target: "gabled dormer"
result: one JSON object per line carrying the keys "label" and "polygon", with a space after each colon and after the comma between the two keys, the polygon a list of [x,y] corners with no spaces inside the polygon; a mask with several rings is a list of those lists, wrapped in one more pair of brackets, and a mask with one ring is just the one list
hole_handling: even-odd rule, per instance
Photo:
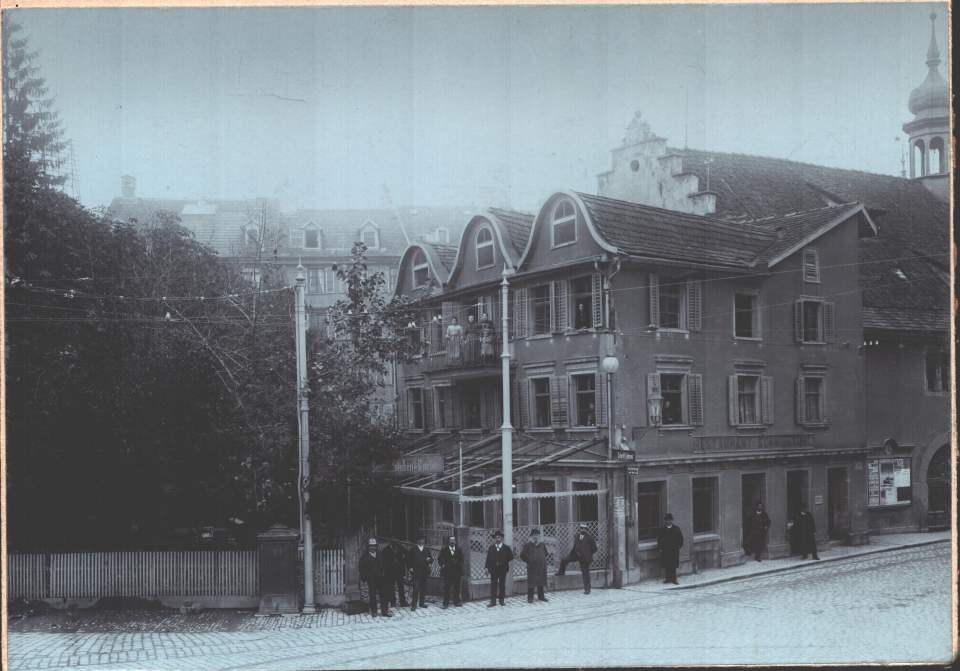
{"label": "gabled dormer", "polygon": [[381,248],[381,244],[380,229],[373,221],[368,219],[364,223],[360,228],[357,235],[357,239],[365,244],[368,250],[377,250]]}
{"label": "gabled dormer", "polygon": [[504,268],[510,273],[516,270],[520,254],[527,241],[533,216],[525,213],[492,208],[472,215],[463,231],[457,251],[457,255],[451,268],[449,284],[453,289],[498,280]]}

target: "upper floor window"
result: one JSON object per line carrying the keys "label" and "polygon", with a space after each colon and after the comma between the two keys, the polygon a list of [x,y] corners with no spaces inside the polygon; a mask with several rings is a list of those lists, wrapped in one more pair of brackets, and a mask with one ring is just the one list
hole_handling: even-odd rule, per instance
{"label": "upper floor window", "polygon": [[584,427],[597,426],[598,422],[597,415],[597,386],[595,373],[572,375],[574,414],[575,426]]}
{"label": "upper floor window", "polygon": [[734,334],[736,338],[760,338],[760,314],[758,308],[758,295],[753,292],[739,292],[734,293]]}
{"label": "upper floor window", "polygon": [[439,227],[434,230],[433,235],[433,241],[436,243],[445,244],[449,244],[450,236],[449,230],[445,227]]}
{"label": "upper floor window", "polygon": [[325,284],[326,274],[324,269],[320,268],[311,268],[307,270],[307,292],[312,294],[319,293],[325,293]]}
{"label": "upper floor window", "polygon": [[684,327],[684,321],[682,317],[684,310],[685,288],[681,285],[673,283],[661,286],[659,299],[660,327],[665,328],[680,329]]}
{"label": "upper floor window", "polygon": [[924,370],[925,384],[925,388],[928,393],[940,393],[949,391],[950,387],[950,364],[948,351],[935,348],[930,348],[925,351],[925,365]]}
{"label": "upper floor window", "polygon": [[647,399],[658,393],[662,396],[661,426],[680,426],[703,425],[702,375],[675,369],[647,374]]}
{"label": "upper floor window", "polygon": [[494,251],[493,236],[489,227],[484,227],[479,229],[476,236],[476,245],[477,269],[489,267],[494,265]]}
{"label": "upper floor window", "polygon": [[594,277],[589,275],[570,280],[570,289],[573,312],[574,329],[588,329],[594,327]]}
{"label": "upper floor window", "polygon": [[754,372],[732,374],[729,379],[729,423],[733,426],[759,426],[765,424],[774,424],[774,407],[773,378]]}
{"label": "upper floor window", "polygon": [[422,287],[427,285],[429,281],[429,266],[425,255],[422,249],[417,249],[413,257],[412,264],[412,271],[413,287],[416,288]]}
{"label": "upper floor window", "polygon": [[304,228],[303,235],[303,247],[307,249],[317,249],[321,248],[321,232],[318,227],[311,223]]}
{"label": "upper floor window", "polygon": [[376,228],[371,225],[367,225],[361,232],[361,240],[368,249],[376,249],[380,247],[379,238],[379,233]]}
{"label": "upper floor window", "polygon": [[554,209],[552,217],[552,246],[555,247],[572,243],[576,241],[576,211],[573,204],[570,200],[564,199],[558,203]]}
{"label": "upper floor window", "polygon": [[817,250],[808,248],[803,250],[802,260],[803,272],[803,282],[820,283],[820,269],[819,258]]}
{"label": "upper floor window", "polygon": [[796,419],[798,424],[819,426],[827,424],[826,411],[826,394],[825,378],[822,373],[818,374],[803,373],[797,378],[796,387]]}
{"label": "upper floor window", "polygon": [[248,245],[257,245],[259,236],[256,228],[251,227],[244,230],[244,243]]}
{"label": "upper floor window", "polygon": [[551,426],[552,419],[551,414],[551,402],[550,377],[539,377],[530,380],[532,400],[532,426],[537,427],[547,427]]}
{"label": "upper floor window", "polygon": [[410,427],[416,429],[425,429],[424,405],[423,389],[418,387],[409,388],[409,399]]}
{"label": "upper floor window", "polygon": [[258,288],[262,280],[261,272],[259,268],[250,267],[246,267],[241,270],[241,278],[246,282]]}
{"label": "upper floor window", "polygon": [[533,287],[530,291],[532,308],[532,334],[536,335],[549,334],[552,329],[552,313],[551,286],[548,284]]}
{"label": "upper floor window", "polygon": [[835,336],[835,303],[818,298],[802,298],[795,302],[794,318],[795,326],[795,338],[798,342],[819,344],[833,341]]}
{"label": "upper floor window", "polygon": [[649,308],[651,325],[663,329],[696,330],[701,329],[702,314],[701,283],[698,279],[680,280],[672,279],[666,282],[661,282],[661,278],[656,274],[651,273],[649,280]]}

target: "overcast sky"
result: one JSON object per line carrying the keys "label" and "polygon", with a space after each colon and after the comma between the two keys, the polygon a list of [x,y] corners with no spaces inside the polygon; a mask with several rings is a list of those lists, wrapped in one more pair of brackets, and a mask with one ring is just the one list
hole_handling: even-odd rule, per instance
{"label": "overcast sky", "polygon": [[557,188],[596,192],[596,174],[609,168],[609,149],[617,145],[636,109],[675,146],[755,154],[899,175],[901,125],[912,117],[907,109],[908,93],[924,79],[931,9],[938,11],[937,38],[946,62],[946,6],[889,4],[714,7],[450,8],[301,8],[22,10],[10,12],[24,27],[74,145],[81,200],[88,206],[107,204],[118,192],[121,173],[137,177],[138,195],[161,197],[279,197],[287,207],[375,207],[385,205],[384,184],[397,204],[507,204],[531,210]]}

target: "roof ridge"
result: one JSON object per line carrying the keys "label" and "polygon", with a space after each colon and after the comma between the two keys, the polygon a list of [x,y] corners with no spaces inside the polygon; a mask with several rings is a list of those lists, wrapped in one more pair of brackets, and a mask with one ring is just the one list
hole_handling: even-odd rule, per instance
{"label": "roof ridge", "polygon": [[687,154],[703,154],[720,156],[740,157],[782,162],[800,166],[867,175],[873,177],[882,177],[905,183],[912,183],[912,179],[899,176],[853,168],[846,168],[836,167],[773,156],[735,152],[687,148],[675,148],[667,147],[668,151],[683,156]]}

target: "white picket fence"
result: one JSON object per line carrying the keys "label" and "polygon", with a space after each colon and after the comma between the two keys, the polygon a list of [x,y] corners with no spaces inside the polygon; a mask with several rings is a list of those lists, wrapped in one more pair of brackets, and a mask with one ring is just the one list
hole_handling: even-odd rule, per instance
{"label": "white picket fence", "polygon": [[[8,593],[11,598],[23,597],[27,598],[138,597],[146,598],[188,596],[227,597],[256,597],[259,593],[259,576],[257,551],[227,550],[223,551],[151,551],[44,554],[8,554]],[[316,549],[314,555],[316,595],[337,595],[343,593],[344,553],[342,549]]]}

